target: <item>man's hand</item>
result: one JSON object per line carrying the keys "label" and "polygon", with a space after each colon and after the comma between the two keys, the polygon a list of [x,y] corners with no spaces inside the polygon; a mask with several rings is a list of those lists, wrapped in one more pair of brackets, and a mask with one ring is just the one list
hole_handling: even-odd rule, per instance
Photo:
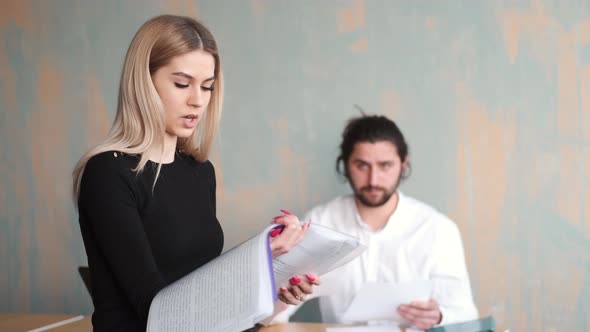
{"label": "man's hand", "polygon": [[442,315],[440,311],[438,303],[432,299],[428,301],[415,301],[411,303],[400,305],[397,310],[400,315],[421,330],[426,330],[440,323],[442,319]]}

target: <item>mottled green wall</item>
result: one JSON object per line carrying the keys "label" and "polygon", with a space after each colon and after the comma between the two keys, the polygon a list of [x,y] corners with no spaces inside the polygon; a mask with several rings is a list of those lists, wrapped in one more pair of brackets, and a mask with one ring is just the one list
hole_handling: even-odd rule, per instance
{"label": "mottled green wall", "polygon": [[359,104],[368,112],[388,114],[398,122],[411,144],[412,177],[403,186],[404,191],[431,204],[455,219],[463,234],[476,300],[482,314],[493,314],[503,325],[515,331],[564,330],[590,330],[590,3],[586,1],[429,1],[357,0],[339,1],[237,0],[181,1],[1,0],[0,9],[0,311],[89,313],[92,306],[75,268],[87,262],[69,192],[71,167],[86,148],[102,138],[113,119],[118,81],[124,53],[136,29],[148,18],[159,13],[180,13],[197,16],[210,26],[220,42],[226,81],[226,100],[219,142],[213,156],[219,175],[219,212],[229,248],[261,229],[283,207],[299,213],[348,189],[333,172],[340,132],[347,118],[357,114],[352,105]]}

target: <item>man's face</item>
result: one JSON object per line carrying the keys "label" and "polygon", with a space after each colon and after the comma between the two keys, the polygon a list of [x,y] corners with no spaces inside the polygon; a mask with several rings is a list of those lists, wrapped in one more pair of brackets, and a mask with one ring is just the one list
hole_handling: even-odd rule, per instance
{"label": "man's face", "polygon": [[374,143],[368,142],[360,142],[355,144],[346,166],[347,168],[348,178],[357,200],[364,205],[370,207],[378,207],[384,205],[391,197],[395,193],[400,181],[402,172],[406,166],[406,162],[402,163],[395,145],[388,141],[379,141]]}

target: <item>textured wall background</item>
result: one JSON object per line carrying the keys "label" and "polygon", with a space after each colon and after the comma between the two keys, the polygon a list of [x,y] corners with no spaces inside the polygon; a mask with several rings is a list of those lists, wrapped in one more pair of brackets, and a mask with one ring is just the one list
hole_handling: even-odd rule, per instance
{"label": "textured wall background", "polygon": [[76,272],[76,266],[87,264],[75,212],[69,198],[71,168],[86,148],[102,139],[114,116],[117,85],[124,54],[135,31],[148,18],[159,13],[180,13],[197,16],[210,26],[221,44],[227,91],[221,132],[214,158],[219,178],[219,215],[226,233],[227,249],[260,230],[283,207],[302,215],[308,208],[348,189],[333,172],[340,132],[347,118],[357,114],[351,105],[360,104],[367,112],[388,114],[398,122],[410,142],[413,176],[402,186],[405,192],[426,201],[452,217],[462,229],[476,300],[482,314],[492,314],[510,330],[590,330],[590,3],[586,1],[370,1],[263,1],[181,1],[1,0],[0,17],[0,311],[91,313],[91,302]]}

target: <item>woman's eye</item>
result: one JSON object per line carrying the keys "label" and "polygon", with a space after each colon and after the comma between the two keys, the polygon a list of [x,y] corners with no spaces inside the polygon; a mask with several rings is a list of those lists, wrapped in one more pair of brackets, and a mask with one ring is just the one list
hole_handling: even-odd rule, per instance
{"label": "woman's eye", "polygon": [[203,86],[201,88],[206,91],[212,91],[215,89],[211,86],[212,87]]}
{"label": "woman's eye", "polygon": [[186,85],[178,83],[174,82],[176,83],[174,83],[177,88],[186,88],[190,85],[186,84]]}

